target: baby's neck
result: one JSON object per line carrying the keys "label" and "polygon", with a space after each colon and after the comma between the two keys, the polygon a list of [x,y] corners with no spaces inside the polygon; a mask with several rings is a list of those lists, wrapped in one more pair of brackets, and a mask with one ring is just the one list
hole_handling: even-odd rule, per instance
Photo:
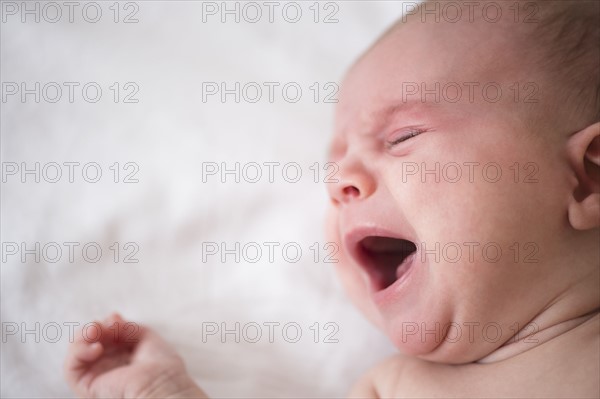
{"label": "baby's neck", "polygon": [[543,320],[538,322],[541,317],[533,320],[528,326],[532,325],[538,327],[535,330],[530,327],[526,327],[521,330],[510,340],[490,354],[479,360],[475,363],[492,363],[504,360],[518,355],[551,340],[580,326],[587,321],[593,318],[599,319],[600,315],[600,311],[597,309],[594,311],[581,316],[559,322],[555,324],[548,324],[544,325]]}

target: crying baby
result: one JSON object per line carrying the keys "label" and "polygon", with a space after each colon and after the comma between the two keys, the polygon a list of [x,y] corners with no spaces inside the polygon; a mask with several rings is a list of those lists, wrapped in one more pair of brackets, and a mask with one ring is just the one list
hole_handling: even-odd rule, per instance
{"label": "crying baby", "polygon": [[[327,185],[331,202],[326,224],[329,240],[340,244],[337,272],[353,303],[397,346],[399,353],[372,369],[350,388],[351,397],[600,397],[600,3],[596,1],[451,2],[462,18],[437,18],[448,2],[428,1],[410,9],[350,67],[342,82],[329,160],[339,165],[338,181]],[[180,356],[153,330],[141,325],[133,338],[118,313],[99,323],[112,332],[92,341],[80,339],[71,344],[65,365],[66,378],[74,391],[82,397],[168,398],[207,396],[188,374]]]}

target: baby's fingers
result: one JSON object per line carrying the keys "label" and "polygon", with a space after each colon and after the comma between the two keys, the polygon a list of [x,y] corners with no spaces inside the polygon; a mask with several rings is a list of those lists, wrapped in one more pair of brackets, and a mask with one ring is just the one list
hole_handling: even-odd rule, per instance
{"label": "baby's fingers", "polygon": [[104,349],[101,343],[97,342],[89,342],[84,339],[78,339],[69,346],[66,361],[65,360],[64,370],[67,381],[74,387],[78,385],[91,364],[101,357]]}
{"label": "baby's fingers", "polygon": [[127,347],[133,347],[140,341],[144,328],[136,323],[134,322],[124,320],[118,313],[112,313],[102,324],[104,334],[101,342],[105,345],[115,344],[116,345],[123,345]]}

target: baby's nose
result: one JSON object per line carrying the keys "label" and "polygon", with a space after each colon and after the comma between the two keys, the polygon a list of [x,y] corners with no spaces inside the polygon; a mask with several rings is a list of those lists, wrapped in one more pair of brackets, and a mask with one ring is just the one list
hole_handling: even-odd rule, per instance
{"label": "baby's nose", "polygon": [[343,204],[347,204],[353,201],[364,199],[371,195],[375,189],[375,181],[371,173],[367,170],[363,164],[355,160],[349,160],[338,162],[338,172],[334,178],[336,182],[328,183],[329,194],[335,205]]}

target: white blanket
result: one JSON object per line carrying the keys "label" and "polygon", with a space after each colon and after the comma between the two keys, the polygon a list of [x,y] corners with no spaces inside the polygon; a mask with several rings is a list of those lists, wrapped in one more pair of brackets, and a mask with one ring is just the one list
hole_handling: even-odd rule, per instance
{"label": "white blanket", "polygon": [[[21,2],[3,2],[1,45],[2,78],[1,151],[2,158],[1,397],[70,397],[61,369],[69,339],[69,326],[105,317],[115,309],[131,320],[152,326],[179,350],[195,380],[213,397],[343,397],[357,377],[393,351],[386,338],[367,323],[344,296],[334,274],[323,232],[323,219],[328,199],[325,186],[327,145],[331,135],[334,104],[323,102],[341,79],[345,70],[401,13],[401,1],[369,1],[276,3],[270,22],[266,3],[140,1],[127,3],[80,3],[70,11],[63,3],[27,2],[33,13],[23,13]],[[239,182],[234,172],[222,175],[222,169],[234,169],[239,161]],[[239,23],[221,7],[239,11]],[[233,90],[221,101],[221,89]]]}

